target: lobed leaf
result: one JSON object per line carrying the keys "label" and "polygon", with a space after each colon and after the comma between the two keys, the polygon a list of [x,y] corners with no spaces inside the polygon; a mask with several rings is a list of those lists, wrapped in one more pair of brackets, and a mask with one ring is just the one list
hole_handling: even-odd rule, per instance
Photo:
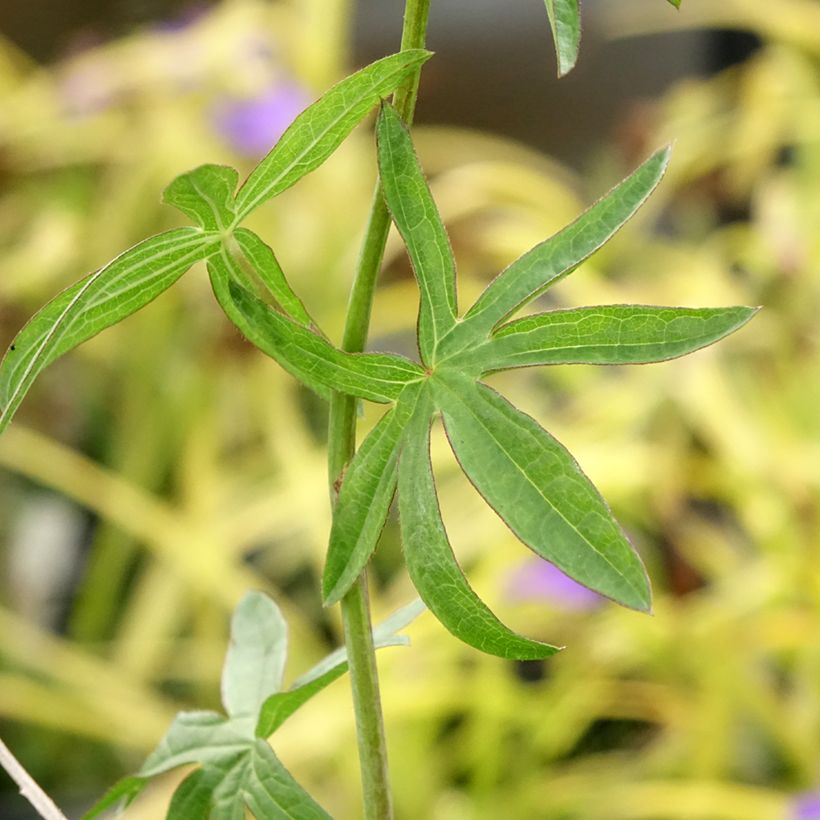
{"label": "lobed leaf", "polygon": [[253,733],[246,730],[245,724],[210,711],[189,711],[178,714],[156,748],[146,759],[137,776],[144,778],[152,777],[182,765],[195,763],[212,764],[221,764],[247,751],[253,739]]}
{"label": "lobed leaf", "polygon": [[379,540],[396,489],[398,452],[401,439],[422,388],[421,381],[407,386],[401,395],[395,407],[388,411],[365,439],[345,471],[334,512],[322,585],[324,605],[329,606],[339,601],[364,569]]}
{"label": "lobed leaf", "polygon": [[232,281],[228,256],[224,251],[210,259],[208,266],[214,293],[225,313],[249,341],[276,361],[298,379],[324,397],[329,397],[332,390],[383,403],[395,401],[406,385],[424,377],[424,371],[409,360],[394,355],[365,353],[359,354],[347,353],[337,349],[323,338],[272,309],[242,286]]}
{"label": "lobed leaf", "polygon": [[509,659],[536,659],[546,657],[558,651],[556,647],[530,640],[511,631],[499,621],[469,586],[454,556],[441,519],[430,460],[429,439],[432,408],[429,396],[425,393],[420,399],[407,429],[399,460],[398,479],[401,530],[408,572],[421,597],[439,621],[454,635],[466,643],[486,653]]}
{"label": "lobed leaf", "polygon": [[669,148],[660,150],[573,223],[520,257],[493,280],[466,314],[463,320],[441,343],[439,361],[485,340],[494,327],[557,280],[573,270],[606,242],[630,219],[659,183],[667,166],[670,152]]}
{"label": "lobed leaf", "polygon": [[435,400],[442,412],[445,429],[457,458],[471,482],[522,542],[580,583],[628,607],[643,611],[651,609],[651,594],[646,573],[639,557],[613,517],[606,503],[566,449],[530,417],[518,410],[489,388],[455,373],[446,373],[434,381]]}
{"label": "lobed leaf", "polygon": [[198,167],[175,178],[166,188],[163,193],[163,201],[177,208],[196,222],[205,230],[217,232],[225,232],[235,219],[234,193],[238,182],[238,172],[230,166],[207,164]]}
{"label": "lobed leaf", "polygon": [[123,253],[103,268],[66,289],[40,310],[16,336],[0,365],[0,433],[6,427],[39,373],[60,356],[107,328],[140,309],[173,284],[197,261],[205,258],[218,247],[218,237],[195,228],[189,227],[169,231],[143,241]]}
{"label": "lobed leaf", "polygon": [[248,775],[244,790],[244,800],[255,816],[267,820],[330,820],[330,816],[297,782],[278,759],[269,745],[263,740],[257,738],[249,764]]}
{"label": "lobed leaf", "polygon": [[383,104],[377,125],[378,151],[381,183],[386,203],[407,248],[420,290],[420,303],[418,325],[418,341],[422,362],[433,364],[437,344],[456,324],[456,275],[454,258],[445,229],[417,159],[409,133],[396,110],[390,104]]}
{"label": "lobed leaf", "polygon": [[430,58],[431,53],[421,49],[410,49],[377,61],[341,81],[295,119],[274,147],[252,172],[237,194],[237,223],[266,200],[281,193],[324,162],[371,109]]}
{"label": "lobed leaf", "polygon": [[663,361],[688,354],[713,343],[742,327],[756,312],[756,308],[740,307],[718,308],[691,308],[618,305],[557,310],[526,317],[503,326],[484,344],[465,351],[448,361],[448,366],[478,374],[522,366],[565,364],[637,364]]}
{"label": "lobed leaf", "polygon": [[166,820],[210,820],[214,799],[214,793],[224,779],[226,770],[212,766],[205,766],[197,769],[187,776],[173,793],[166,816]]}
{"label": "lobed leaf", "polygon": [[574,67],[577,61],[581,35],[581,26],[579,0],[545,0],[547,10],[556,50],[559,76],[564,76]]}
{"label": "lobed leaf", "polygon": [[249,592],[242,599],[232,615],[230,643],[223,668],[221,685],[222,701],[228,715],[232,717],[255,717],[262,705],[270,695],[280,690],[287,656],[287,625],[279,609],[272,599],[260,592]]}
{"label": "lobed leaf", "polygon": [[309,328],[315,324],[303,304],[288,283],[272,249],[252,231],[244,228],[239,228],[232,234],[244,257],[284,312],[299,324]]}

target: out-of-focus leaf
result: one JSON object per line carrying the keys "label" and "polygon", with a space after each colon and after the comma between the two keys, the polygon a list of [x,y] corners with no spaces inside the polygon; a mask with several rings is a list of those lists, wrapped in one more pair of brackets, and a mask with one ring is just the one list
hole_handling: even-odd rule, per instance
{"label": "out-of-focus leaf", "polygon": [[100,270],[66,289],[40,310],[17,335],[0,365],[0,433],[5,428],[35,379],[44,368],[69,350],[137,311],[173,284],[197,261],[205,258],[218,248],[219,237],[191,227],[172,230],[145,240],[126,251]]}
{"label": "out-of-focus leaf", "polygon": [[455,264],[446,232],[418,162],[409,133],[396,110],[390,104],[383,104],[377,127],[379,164],[382,189],[395,223],[405,242],[418,283],[421,297],[418,325],[418,340],[421,357],[426,364],[432,364],[439,341],[454,327],[456,314]]}
{"label": "out-of-focus leaf", "polygon": [[238,173],[233,167],[209,164],[198,167],[175,178],[166,188],[163,193],[163,201],[177,208],[198,223],[203,229],[216,232],[225,231],[233,223],[235,216],[234,194],[238,181]]}
{"label": "out-of-focus leaf", "polygon": [[230,719],[215,712],[205,711],[180,712],[156,748],[146,759],[138,774],[142,778],[152,777],[181,765],[196,763],[221,763],[247,751],[254,737],[252,731],[248,731],[249,722]]}
{"label": "out-of-focus leaf", "polygon": [[252,753],[248,761],[248,772],[243,791],[244,801],[259,820],[329,820],[330,816],[296,781],[278,759],[268,744],[263,739],[257,739],[254,744]]}
{"label": "out-of-focus leaf", "polygon": [[402,536],[409,575],[421,597],[439,621],[460,640],[487,653],[510,659],[536,659],[546,657],[558,651],[556,647],[530,640],[511,631],[501,623],[471,589],[455,559],[441,519],[429,455],[429,435],[432,407],[429,396],[426,392],[420,399],[407,429],[399,460],[399,505]]}
{"label": "out-of-focus leaf", "polygon": [[[287,692],[279,692],[286,651],[286,626],[275,604],[260,593],[251,592],[242,599],[232,618],[231,639],[223,673],[223,703],[230,716],[204,711],[179,713],[154,751],[148,757],[137,776],[123,779],[84,816],[90,820],[124,800],[131,801],[151,778],[179,766],[198,763],[202,766],[184,780],[173,796],[167,816],[171,820],[244,820],[246,806],[261,820],[272,818],[326,818],[330,816],[303,790],[282,765],[263,738],[275,731],[293,712],[347,670],[346,648],[337,649],[295,682]],[[375,648],[407,644],[408,639],[398,633],[425,609],[417,599],[393,613],[372,631]]]}
{"label": "out-of-focus leaf", "polygon": [[82,816],[82,820],[93,820],[112,808],[117,808],[122,812],[139,795],[148,783],[148,779],[136,776],[128,776],[121,779],[113,786]]}
{"label": "out-of-focus leaf", "polygon": [[557,310],[526,317],[503,326],[483,345],[464,351],[448,362],[448,366],[480,374],[514,367],[576,363],[591,364],[632,364],[658,362],[685,355],[715,342],[738,329],[753,317],[757,309],[745,307],[713,308],[690,308],[620,305]]}
{"label": "out-of-focus leaf", "polygon": [[233,612],[230,643],[222,673],[222,701],[227,713],[232,717],[256,716],[263,702],[272,694],[280,690],[287,653],[287,625],[275,603],[267,596],[258,592],[248,592]]}
{"label": "out-of-focus leaf", "polygon": [[253,232],[244,228],[238,228],[234,233],[234,237],[242,253],[283,311],[298,323],[306,327],[313,325],[313,321],[302,302],[292,289],[287,281],[272,249]]}
{"label": "out-of-focus leaf", "polygon": [[561,277],[569,273],[613,236],[634,214],[645,201],[660,181],[668,163],[669,148],[656,153],[631,175],[589,209],[576,221],[522,256],[494,279],[464,316],[464,320],[443,340],[438,353],[439,361],[484,340],[496,325]]}
{"label": "out-of-focus leaf", "polygon": [[575,65],[577,61],[581,35],[581,28],[579,0],[545,0],[547,10],[556,50],[559,76],[567,74]]}
{"label": "out-of-focus leaf", "polygon": [[386,413],[364,441],[345,471],[334,513],[323,579],[323,597],[326,607],[338,602],[358,577],[376,546],[385,522],[396,487],[398,451],[402,435],[423,385],[419,382],[405,387],[395,407]]}
{"label": "out-of-focus leaf", "polygon": [[459,463],[476,488],[518,537],[537,554],[551,562],[580,583],[626,606],[643,611],[651,609],[651,595],[644,567],[604,501],[568,451],[532,419],[515,408],[491,389],[459,374],[447,372],[433,382],[435,399],[442,412],[445,428]]}
{"label": "out-of-focus leaf", "polygon": [[[304,703],[347,671],[347,651],[342,647],[329,655],[295,682],[288,691],[275,694],[268,698],[261,708],[256,733],[260,737],[268,737]],[[374,645],[376,649],[400,645],[407,645],[410,641],[397,633],[413,621],[425,608],[423,603],[416,599],[393,613],[373,630]]]}
{"label": "out-of-focus leaf", "polygon": [[[186,777],[174,792],[168,808],[166,816],[167,820],[178,818],[188,820],[210,820],[215,790],[223,780],[225,776],[225,770],[217,767],[208,766],[197,769]],[[225,766],[229,770],[231,766]]]}
{"label": "out-of-focus leaf", "polygon": [[274,732],[300,707],[315,695],[344,674],[347,670],[347,662],[343,660],[322,675],[303,685],[289,690],[271,695],[265,702],[262,707],[256,729],[257,736],[264,738],[268,737]]}
{"label": "out-of-focus leaf", "polygon": [[215,295],[226,314],[247,339],[305,384],[326,398],[333,390],[382,403],[394,402],[406,385],[424,378],[424,372],[419,366],[399,356],[384,354],[353,354],[344,352],[332,346],[323,338],[272,309],[240,285],[231,280],[229,263],[224,252],[211,258],[208,266]]}
{"label": "out-of-focus leaf", "polygon": [[432,55],[425,50],[411,49],[379,60],[341,81],[297,117],[275,146],[252,172],[237,194],[237,220],[241,220],[266,200],[279,194],[324,162],[368,112],[383,98],[387,96],[408,76],[418,69]]}

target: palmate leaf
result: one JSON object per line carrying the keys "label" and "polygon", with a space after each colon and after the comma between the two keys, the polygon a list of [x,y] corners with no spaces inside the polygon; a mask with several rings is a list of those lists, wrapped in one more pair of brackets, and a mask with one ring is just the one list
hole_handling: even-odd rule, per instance
{"label": "palmate leaf", "polygon": [[421,67],[432,53],[419,49],[410,49],[379,60],[341,81],[295,119],[271,151],[252,172],[237,194],[237,220],[241,220],[266,200],[279,194],[324,162],[371,109],[394,90],[403,80]]}
{"label": "palmate leaf", "polygon": [[492,281],[454,329],[442,342],[438,351],[438,360],[442,361],[461,351],[486,340],[489,333],[506,318],[564,276],[570,273],[604,244],[633,216],[659,183],[668,165],[669,148],[659,151],[570,225],[521,256]]}
{"label": "palmate leaf", "polygon": [[333,519],[323,578],[323,599],[326,607],[339,601],[361,573],[375,548],[384,525],[396,487],[398,451],[405,428],[414,410],[422,388],[421,382],[407,386],[401,394],[396,405],[386,413],[360,446],[344,474]]}
{"label": "palmate leaf", "polygon": [[[630,219],[660,181],[668,161],[669,149],[659,151],[566,229],[526,253],[495,278],[461,320],[455,317],[454,266],[445,232],[425,184],[408,136],[393,111],[385,104],[378,124],[380,168],[389,208],[409,250],[421,291],[419,333],[427,326],[427,336],[420,348],[428,367],[413,414],[402,435],[392,429],[394,409],[363,445],[362,465],[345,476],[336,515],[363,526],[369,502],[374,501],[382,521],[384,502],[376,501],[393,491],[388,479],[398,451],[398,488],[402,535],[409,573],[423,599],[446,627],[467,643],[502,657],[537,657],[554,650],[520,637],[505,628],[470,589],[455,561],[440,517],[429,459],[429,428],[433,416],[439,412],[459,464],[477,489],[524,544],[584,585],[630,608],[649,611],[652,597],[643,564],[600,495],[565,448],[536,422],[477,380],[486,372],[528,365],[568,363],[627,364],[660,361],[694,351],[738,329],[754,315],[755,308],[678,308],[625,305],[557,310],[502,324],[520,307],[577,267]],[[335,542],[331,582],[352,577],[376,541],[371,534],[366,545]],[[442,336],[437,327],[453,327]]]}
{"label": "palmate leaf", "polygon": [[142,241],[116,258],[106,266],[66,289],[40,310],[16,336],[0,365],[0,433],[6,427],[39,373],[59,357],[104,329],[120,321],[140,309],[177,281],[195,262],[206,258],[219,247],[219,236],[191,227],[169,231]]}
{"label": "palmate leaf", "polygon": [[232,270],[235,264],[224,248],[209,260],[208,267],[215,296],[226,314],[248,340],[321,396],[328,397],[333,390],[382,403],[395,401],[406,385],[424,378],[424,372],[418,365],[397,355],[368,353],[354,354],[344,352],[334,347],[322,337],[274,310],[237,282]]}
{"label": "palmate leaf", "polygon": [[651,597],[648,580],[643,565],[602,498],[567,450],[531,418],[515,408],[491,389],[459,374],[448,373],[433,381],[436,403],[441,409],[446,432],[461,466],[472,483],[523,543],[576,580],[626,606],[643,611],[650,610]]}
{"label": "palmate leaf", "polygon": [[483,344],[465,351],[448,361],[449,367],[478,375],[504,369],[534,365],[583,364],[609,365],[660,362],[688,354],[713,343],[740,328],[755,315],[757,309],[745,307],[713,308],[691,308],[626,305],[616,305],[555,310],[522,318],[501,327]]}
{"label": "palmate leaf", "polygon": [[415,154],[409,133],[395,109],[389,105],[383,105],[378,121],[377,132],[379,163],[382,190],[394,221],[405,242],[418,283],[421,296],[418,325],[418,341],[421,358],[425,364],[432,365],[435,351],[441,340],[455,325],[456,305],[455,264],[447,235]]}
{"label": "palmate leaf", "polygon": [[[231,644],[226,657],[222,686],[223,702],[228,716],[206,711],[180,712],[154,751],[149,755],[137,776],[125,777],[83,816],[89,820],[120,803],[132,801],[153,777],[183,765],[201,765],[185,779],[174,794],[167,815],[170,820],[244,820],[246,807],[260,820],[271,818],[326,818],[330,817],[286,771],[264,738],[277,729],[293,712],[347,670],[347,654],[343,648],[332,653],[285,691],[280,691],[287,644],[287,626],[275,604],[261,593],[250,592],[241,600],[231,621]],[[375,648],[407,644],[407,638],[399,634],[424,608],[416,600],[394,613],[372,632]]]}
{"label": "palmate leaf", "polygon": [[469,586],[452,552],[441,518],[430,461],[429,438],[433,406],[429,392],[425,388],[407,429],[399,460],[399,506],[401,529],[408,572],[422,599],[441,623],[453,634],[466,643],[486,653],[509,659],[540,659],[555,653],[558,648],[517,635],[500,622]]}

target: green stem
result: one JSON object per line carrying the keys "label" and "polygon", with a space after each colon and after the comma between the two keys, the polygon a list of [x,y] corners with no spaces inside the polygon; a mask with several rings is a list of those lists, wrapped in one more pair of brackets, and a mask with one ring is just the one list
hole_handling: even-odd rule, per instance
{"label": "green stem", "polygon": [[[387,754],[366,578],[364,572],[341,602],[353,697],[363,790],[365,820],[389,820],[393,815],[387,763]],[[376,282],[381,265],[390,224],[390,217],[380,189],[377,185],[351,292],[341,348],[350,352],[363,352],[367,340]],[[332,499],[335,505],[339,478],[355,452],[356,402],[352,397],[334,394],[330,405],[328,465]],[[401,49],[424,48],[430,0],[406,0]],[[412,123],[418,89],[419,77],[418,71],[396,91],[393,102],[405,122]]]}

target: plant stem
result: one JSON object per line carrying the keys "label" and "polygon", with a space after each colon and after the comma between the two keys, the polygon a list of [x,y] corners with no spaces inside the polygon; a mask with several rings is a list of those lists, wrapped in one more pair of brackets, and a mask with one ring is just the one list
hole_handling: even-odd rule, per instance
{"label": "plant stem", "polygon": [[[389,820],[393,815],[387,763],[387,755],[366,576],[364,572],[341,602],[352,689],[363,791],[364,813],[366,820]],[[390,217],[381,192],[381,186],[377,184],[350,297],[341,348],[350,352],[363,352],[367,340],[376,282],[381,265],[390,224]],[[328,468],[332,500],[335,506],[339,478],[355,451],[356,399],[336,393],[330,404]],[[424,48],[430,0],[406,0],[401,49]],[[412,121],[418,90],[419,76],[418,71],[394,93],[394,104],[408,126]]]}
{"label": "plant stem", "polygon": [[33,779],[14,756],[5,744],[0,739],[0,766],[5,769],[17,785],[22,796],[26,798],[44,820],[68,820],[65,816],[57,807],[51,799]]}

